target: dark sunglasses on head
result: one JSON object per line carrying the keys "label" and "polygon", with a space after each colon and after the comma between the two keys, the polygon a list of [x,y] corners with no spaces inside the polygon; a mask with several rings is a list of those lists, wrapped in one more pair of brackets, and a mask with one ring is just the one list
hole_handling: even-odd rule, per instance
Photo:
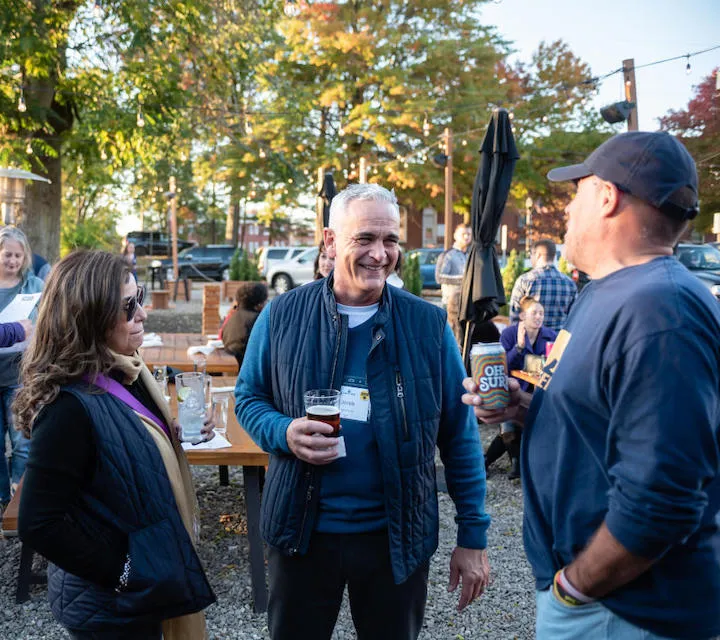
{"label": "dark sunglasses on head", "polygon": [[126,313],[127,321],[130,322],[134,317],[137,311],[138,307],[141,307],[143,303],[145,294],[145,287],[140,285],[135,296],[124,299],[125,303],[123,309]]}

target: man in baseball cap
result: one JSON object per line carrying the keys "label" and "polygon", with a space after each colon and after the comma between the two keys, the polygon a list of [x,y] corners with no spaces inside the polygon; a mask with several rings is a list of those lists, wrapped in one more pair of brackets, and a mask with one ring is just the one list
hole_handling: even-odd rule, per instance
{"label": "man in baseball cap", "polygon": [[471,379],[466,379],[463,401],[474,406],[476,415],[490,424],[514,419],[525,422],[522,469],[525,509],[525,549],[537,582],[537,640],[668,638],[708,639],[720,633],[720,306],[705,286],[671,256],[675,244],[698,209],[698,182],[694,161],[681,143],[666,133],[630,132],[609,139],[580,164],[551,170],[549,180],[575,180],[578,192],[567,208],[566,258],[592,278],[575,303],[549,357],[533,397],[519,391],[511,379],[511,403],[504,412],[484,410]]}

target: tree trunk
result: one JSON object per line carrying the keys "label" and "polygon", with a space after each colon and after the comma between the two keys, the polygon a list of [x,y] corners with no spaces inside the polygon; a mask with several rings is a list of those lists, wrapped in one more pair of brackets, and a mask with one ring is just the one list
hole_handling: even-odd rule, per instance
{"label": "tree trunk", "polygon": [[59,259],[62,182],[60,149],[58,143],[53,143],[53,147],[57,145],[58,157],[40,157],[39,160],[44,164],[45,170],[35,169],[51,180],[51,184],[39,182],[33,182],[28,186],[24,209],[22,226],[27,235],[32,251],[41,255],[51,263]]}

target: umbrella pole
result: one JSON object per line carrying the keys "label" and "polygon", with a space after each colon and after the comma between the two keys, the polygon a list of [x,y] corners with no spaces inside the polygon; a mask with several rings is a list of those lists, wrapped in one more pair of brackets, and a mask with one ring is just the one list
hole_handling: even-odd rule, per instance
{"label": "umbrella pole", "polygon": [[474,325],[474,322],[468,320],[465,324],[465,334],[463,344],[463,349],[462,354],[464,363],[468,362],[469,351],[470,345],[469,345],[471,333],[472,326]]}

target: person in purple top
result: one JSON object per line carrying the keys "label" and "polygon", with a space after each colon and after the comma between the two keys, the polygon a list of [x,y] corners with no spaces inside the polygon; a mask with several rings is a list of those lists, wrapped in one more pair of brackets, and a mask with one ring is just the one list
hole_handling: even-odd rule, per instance
{"label": "person in purple top", "polygon": [[[521,370],[525,369],[526,356],[530,355],[541,356],[546,356],[546,345],[550,342],[554,342],[557,336],[556,332],[544,326],[544,306],[536,299],[526,295],[520,302],[520,322],[506,328],[501,334],[500,341],[506,351],[508,370]],[[521,389],[527,390],[530,384],[525,381],[520,381]]]}
{"label": "person in purple top", "polygon": [[32,333],[33,326],[30,320],[25,319],[17,322],[0,323],[0,348],[6,348],[18,342],[22,342],[30,337]]}
{"label": "person in purple top", "polygon": [[[526,359],[527,355],[538,356],[545,356],[547,344],[555,341],[556,332],[544,326],[544,307],[538,300],[530,296],[526,296],[519,301],[520,321],[504,329],[500,337],[500,341],[507,354],[507,362],[508,370],[526,370]],[[514,421],[506,421],[501,424],[501,431],[490,444],[485,454],[486,469],[507,451],[512,464],[508,477],[512,480],[520,477],[520,449],[522,426]],[[530,385],[525,381],[519,381],[521,388],[526,391]]]}

